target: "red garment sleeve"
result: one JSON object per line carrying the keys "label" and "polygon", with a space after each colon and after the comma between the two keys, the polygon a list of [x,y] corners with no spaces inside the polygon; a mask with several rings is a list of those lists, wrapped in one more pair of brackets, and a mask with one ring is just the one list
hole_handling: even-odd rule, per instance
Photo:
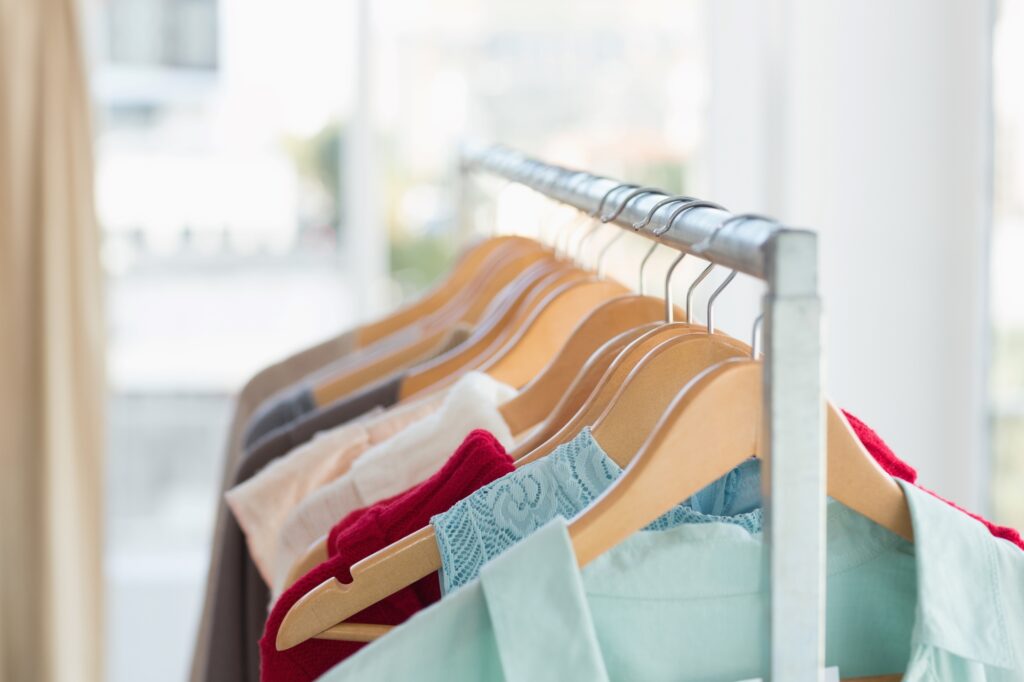
{"label": "red garment sleeve", "polygon": [[[357,651],[364,643],[312,639],[286,651],[278,652],[275,646],[276,636],[285,615],[296,601],[325,580],[335,578],[345,583],[352,581],[350,569],[353,564],[395,541],[427,525],[431,516],[444,511],[479,488],[514,470],[513,462],[497,439],[487,431],[478,430],[470,433],[441,469],[428,479],[401,494],[349,514],[331,530],[329,543],[329,558],[304,576],[282,594],[270,613],[260,645],[261,659],[261,681],[266,682],[290,682],[314,680],[332,667]],[[398,625],[423,608],[441,599],[437,574],[427,577],[353,616],[351,622]]]}
{"label": "red garment sleeve", "polygon": [[842,410],[854,431],[865,447],[882,467],[890,475],[913,484],[919,488],[982,523],[993,536],[1006,540],[1024,550],[1024,541],[1018,531],[1009,527],[997,525],[978,515],[966,510],[917,483],[917,471],[911,466],[897,457],[876,432],[851,413]]}

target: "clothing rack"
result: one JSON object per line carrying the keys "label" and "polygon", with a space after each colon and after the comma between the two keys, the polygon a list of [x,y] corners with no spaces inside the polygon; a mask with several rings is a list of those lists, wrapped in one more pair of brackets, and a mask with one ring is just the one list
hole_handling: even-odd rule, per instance
{"label": "clothing rack", "polygon": [[[502,146],[464,149],[460,161],[461,172],[494,175],[519,184],[594,216],[618,215],[609,222],[664,245],[764,280],[768,288],[763,300],[765,439],[764,495],[766,564],[770,581],[769,595],[770,661],[766,665],[774,682],[810,682],[822,679],[824,652],[825,545],[825,466],[823,398],[821,380],[820,302],[817,285],[817,235],[812,231],[788,228],[762,216],[736,215],[712,206],[696,206],[673,217],[680,203],[670,203],[657,209],[644,227],[637,229],[656,205],[672,194],[542,162]],[[627,195],[647,190],[626,203]]]}

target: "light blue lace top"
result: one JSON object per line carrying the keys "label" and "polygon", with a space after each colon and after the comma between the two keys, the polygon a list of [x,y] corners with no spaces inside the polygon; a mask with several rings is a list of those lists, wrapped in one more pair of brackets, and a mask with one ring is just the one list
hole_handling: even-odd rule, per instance
{"label": "light blue lace top", "polygon": [[[445,512],[431,518],[442,560],[441,587],[445,594],[476,578],[481,567],[557,516],[570,520],[588,506],[623,472],[604,452],[587,427],[571,441],[560,446],[547,456],[529,464],[483,487]],[[753,458],[646,526],[645,530],[665,530],[687,523],[723,522],[738,525],[753,533],[760,532],[762,524],[759,462]]]}

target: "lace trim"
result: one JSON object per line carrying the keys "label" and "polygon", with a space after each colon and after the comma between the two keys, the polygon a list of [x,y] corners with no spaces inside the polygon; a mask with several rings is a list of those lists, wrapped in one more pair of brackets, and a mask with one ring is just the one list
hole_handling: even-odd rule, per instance
{"label": "lace trim", "polygon": [[[445,512],[431,518],[442,559],[441,586],[445,594],[475,578],[484,564],[535,531],[556,516],[570,519],[587,507],[621,474],[621,469],[601,450],[588,429],[584,429],[575,439],[560,446],[549,455],[483,487]],[[724,516],[701,513],[688,501],[677,506],[647,526],[645,530],[666,530],[684,523],[704,523],[721,522],[739,525],[754,534],[762,529],[761,509],[733,516]],[[733,471],[724,480],[726,497],[730,497],[737,484],[738,472]]]}

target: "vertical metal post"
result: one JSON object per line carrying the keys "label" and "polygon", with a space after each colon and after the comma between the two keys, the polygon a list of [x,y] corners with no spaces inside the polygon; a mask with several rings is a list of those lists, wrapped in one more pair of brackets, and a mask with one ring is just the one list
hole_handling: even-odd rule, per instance
{"label": "vertical metal post", "polygon": [[776,233],[765,245],[765,265],[768,288],[765,299],[764,338],[765,356],[764,411],[766,441],[764,449],[767,462],[764,479],[766,520],[766,562],[770,584],[770,659],[771,682],[821,682],[824,654],[825,556],[826,527],[825,510],[826,471],[822,383],[821,308],[817,284],[817,238],[813,232],[783,229]]}

